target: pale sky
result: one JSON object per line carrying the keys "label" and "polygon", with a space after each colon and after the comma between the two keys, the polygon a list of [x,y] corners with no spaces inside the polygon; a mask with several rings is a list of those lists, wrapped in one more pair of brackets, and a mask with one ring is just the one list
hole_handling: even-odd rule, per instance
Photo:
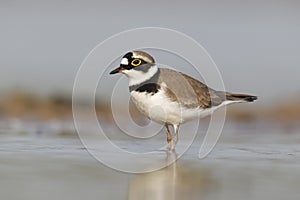
{"label": "pale sky", "polygon": [[140,27],[154,26],[174,29],[190,36],[205,47],[219,68],[227,90],[237,92],[246,92],[259,95],[264,102],[287,98],[300,94],[300,86],[299,82],[300,74],[300,1],[295,1],[222,1],[171,1],[174,3],[162,3],[158,1],[109,1],[109,3],[96,1],[52,1],[23,1],[0,1],[0,22],[1,26],[0,37],[0,65],[1,69],[0,92],[3,93],[18,88],[42,94],[49,94],[59,92],[71,93],[75,76],[80,65],[86,56],[97,44],[116,33],[130,29]]}

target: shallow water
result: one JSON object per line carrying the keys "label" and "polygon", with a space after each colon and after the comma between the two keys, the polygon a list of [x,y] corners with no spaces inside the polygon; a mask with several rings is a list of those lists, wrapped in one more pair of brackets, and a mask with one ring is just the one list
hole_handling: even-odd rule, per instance
{"label": "shallow water", "polygon": [[[39,123],[35,125],[28,123],[12,126],[6,123],[1,125],[0,138],[0,199],[73,199],[155,199],[248,199],[300,199],[299,187],[300,183],[300,132],[298,128],[287,131],[278,127],[261,124],[239,124],[227,121],[222,135],[215,148],[207,158],[201,160],[197,157],[202,137],[200,133],[191,148],[174,164],[156,172],[141,174],[129,174],[116,171],[105,166],[92,157],[81,143],[76,134],[72,134],[71,125],[62,125],[57,122],[46,124]],[[117,143],[126,148],[145,148],[135,141],[119,139]],[[174,157],[175,153],[169,154],[162,151],[158,154],[162,158]],[[153,140],[151,145],[158,146],[166,141]],[[120,159],[117,154],[112,154],[110,159]],[[188,130],[188,126],[182,129]]]}

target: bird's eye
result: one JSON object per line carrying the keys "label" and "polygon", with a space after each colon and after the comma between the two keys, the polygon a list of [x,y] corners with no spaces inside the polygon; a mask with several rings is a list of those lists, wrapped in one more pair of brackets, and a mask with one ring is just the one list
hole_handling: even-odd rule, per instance
{"label": "bird's eye", "polygon": [[143,62],[139,59],[134,59],[133,61],[132,59],[131,65],[134,66],[138,66]]}

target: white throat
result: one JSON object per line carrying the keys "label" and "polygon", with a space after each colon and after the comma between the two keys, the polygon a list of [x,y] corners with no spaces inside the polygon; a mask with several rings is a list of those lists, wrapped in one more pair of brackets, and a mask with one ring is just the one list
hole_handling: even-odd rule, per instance
{"label": "white throat", "polygon": [[154,76],[158,71],[158,67],[155,65],[154,65],[150,67],[147,72],[145,72],[138,70],[133,69],[129,70],[123,70],[122,73],[123,73],[128,77],[129,81],[129,86],[132,86],[140,84],[148,80]]}

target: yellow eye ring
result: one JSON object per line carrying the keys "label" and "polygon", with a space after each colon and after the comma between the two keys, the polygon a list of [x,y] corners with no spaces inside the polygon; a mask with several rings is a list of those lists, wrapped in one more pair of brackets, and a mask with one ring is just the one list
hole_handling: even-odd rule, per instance
{"label": "yellow eye ring", "polygon": [[138,66],[143,62],[139,59],[134,59],[133,61],[132,59],[131,65],[136,67],[137,66]]}

